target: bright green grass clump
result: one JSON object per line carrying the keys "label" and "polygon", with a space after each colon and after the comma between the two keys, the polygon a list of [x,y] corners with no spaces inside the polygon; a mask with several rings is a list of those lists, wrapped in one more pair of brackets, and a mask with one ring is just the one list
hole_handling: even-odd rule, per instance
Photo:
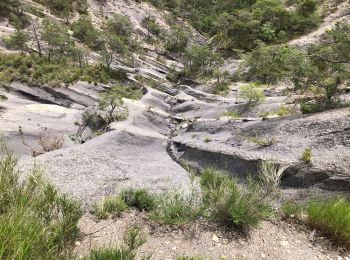
{"label": "bright green grass clump", "polygon": [[318,201],[314,201],[310,203],[307,209],[308,219],[311,225],[317,228],[325,234],[342,244],[349,248],[350,248],[350,202],[343,198],[337,198],[324,202]]}
{"label": "bright green grass clump", "polygon": [[150,211],[154,209],[156,205],[156,197],[147,190],[145,189],[127,189],[122,192],[121,195],[125,202],[129,207],[134,207],[141,211]]}
{"label": "bright green grass clump", "polygon": [[200,200],[200,196],[193,191],[191,194],[184,194],[180,192],[169,192],[161,194],[157,197],[156,202],[157,207],[151,212],[151,219],[152,219],[161,223],[172,225],[179,225],[191,222],[201,215],[202,211],[202,205]]}
{"label": "bright green grass clump", "polygon": [[102,202],[93,205],[92,212],[94,214],[99,218],[102,219],[106,219],[110,216],[113,217],[117,217],[121,216],[122,212],[126,211],[128,207],[127,205],[121,196],[117,196],[115,197],[109,197],[105,198]]}
{"label": "bright green grass clump", "polygon": [[11,154],[0,144],[0,254],[0,259],[56,259],[65,257],[77,237],[78,233],[77,223],[83,213],[78,203],[61,194],[51,185],[43,181],[40,171],[33,171],[25,181],[21,180],[17,167],[17,158]]}
{"label": "bright green grass clump", "polygon": [[215,221],[234,228],[245,233],[252,228],[257,226],[261,221],[269,217],[271,213],[271,209],[269,205],[265,200],[262,188],[257,183],[250,179],[246,188],[240,185],[232,178],[213,169],[210,168],[203,171],[200,182],[202,187],[204,202],[210,218]]}

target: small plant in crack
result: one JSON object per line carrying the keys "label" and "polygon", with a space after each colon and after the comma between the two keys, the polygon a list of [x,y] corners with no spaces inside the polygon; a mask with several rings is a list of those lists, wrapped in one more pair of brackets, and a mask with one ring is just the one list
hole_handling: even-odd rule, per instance
{"label": "small plant in crack", "polygon": [[202,140],[206,143],[208,143],[212,141],[213,140],[209,137],[206,137]]}
{"label": "small plant in crack", "polygon": [[310,164],[312,159],[312,152],[311,148],[307,148],[303,151],[302,158],[302,159],[305,163]]}

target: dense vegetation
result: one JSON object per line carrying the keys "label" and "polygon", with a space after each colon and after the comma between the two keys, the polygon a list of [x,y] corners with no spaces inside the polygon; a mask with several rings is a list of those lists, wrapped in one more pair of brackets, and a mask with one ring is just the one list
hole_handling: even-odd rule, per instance
{"label": "dense vegetation", "polygon": [[350,25],[343,23],[338,23],[332,30],[327,31],[321,43],[313,46],[306,50],[291,46],[285,45],[261,46],[248,55],[246,65],[250,70],[244,74],[246,80],[254,80],[263,83],[275,83],[280,80],[291,80],[294,84],[296,90],[312,93],[314,97],[314,103],[304,103],[302,100],[302,109],[304,113],[314,112],[318,112],[326,109],[339,107],[340,103],[336,96],[341,92],[340,86],[346,82],[350,76],[350,55]]}
{"label": "dense vegetation", "polygon": [[319,22],[320,18],[316,11],[317,9],[317,2],[313,0],[306,0],[300,1],[296,4],[295,9],[287,9],[280,0],[255,0],[245,1],[223,0],[216,1],[212,0],[181,0],[177,1],[171,0],[160,0],[162,1],[148,0],[157,7],[167,9],[177,16],[189,20],[194,27],[199,31],[214,37],[215,43],[220,47],[228,50],[239,49],[250,50],[256,47],[259,42],[271,43],[278,42],[284,42],[316,26]]}
{"label": "dense vegetation", "polygon": [[68,84],[74,83],[76,81],[81,80],[98,83],[106,83],[116,81],[116,82],[126,80],[126,73],[121,70],[115,70],[109,69],[102,64],[92,65],[85,64],[81,66],[72,62],[70,59],[63,59],[59,61],[51,61],[44,57],[15,54],[0,54],[0,80],[1,84],[6,86],[12,82],[15,81],[25,82],[31,85],[36,85],[38,86],[47,84],[51,86],[55,86],[63,83]]}

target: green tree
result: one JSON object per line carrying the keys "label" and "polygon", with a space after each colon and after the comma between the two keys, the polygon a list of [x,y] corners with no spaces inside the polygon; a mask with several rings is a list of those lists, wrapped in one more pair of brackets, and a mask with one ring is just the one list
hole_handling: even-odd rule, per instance
{"label": "green tree", "polygon": [[113,121],[114,120],[114,116],[113,116],[116,109],[124,104],[123,99],[123,98],[134,99],[139,99],[143,96],[142,95],[141,91],[137,89],[133,89],[132,87],[128,86],[113,86],[111,89],[106,92],[101,93],[100,98],[99,104],[100,108],[104,110],[108,110],[109,117],[109,121]]}
{"label": "green tree", "polygon": [[206,46],[196,45],[195,45],[191,47],[192,48],[186,50],[184,60],[185,58],[185,63],[186,69],[188,73],[192,73],[196,75],[202,74],[204,75],[208,75],[213,72],[217,65],[222,63],[223,61],[219,54],[216,53],[209,49],[210,48]]}
{"label": "green tree", "polygon": [[27,42],[29,41],[29,37],[27,33],[20,29],[16,29],[15,33],[5,38],[4,37],[4,42],[7,48],[13,49],[16,50],[26,50],[27,48]]}
{"label": "green tree", "polygon": [[168,51],[178,53],[183,52],[186,48],[187,47],[190,35],[191,34],[187,31],[178,26],[175,26],[171,28],[171,33],[167,38],[166,46],[165,47]]}
{"label": "green tree", "polygon": [[240,87],[239,93],[239,97],[247,101],[247,107],[249,108],[253,105],[255,105],[265,100],[265,98],[266,98],[264,94],[263,89],[260,85],[253,83],[246,85]]}
{"label": "green tree", "polygon": [[72,24],[73,36],[74,37],[80,40],[84,43],[91,48],[95,50],[101,50],[103,46],[103,42],[101,37],[101,33],[95,28],[88,17],[80,17],[77,21]]}
{"label": "green tree", "polygon": [[106,29],[107,32],[114,34],[119,36],[130,37],[131,33],[133,32],[132,25],[130,21],[126,16],[118,14],[115,14],[112,19],[111,19],[107,22]]}
{"label": "green tree", "polygon": [[68,28],[61,23],[54,20],[45,19],[43,22],[42,39],[44,41],[47,43],[47,51],[49,60],[54,57],[62,58],[65,54],[66,55],[73,43],[70,38],[70,35],[68,31]]}
{"label": "green tree", "polygon": [[275,83],[280,80],[290,77],[299,72],[294,68],[305,66],[304,59],[305,53],[297,48],[284,45],[279,45],[269,46],[261,45],[260,47],[254,50],[250,53],[246,59],[245,65],[250,69],[244,74],[247,80],[252,80],[260,82],[264,84],[269,83]]}
{"label": "green tree", "polygon": [[297,88],[306,89],[312,87],[322,90],[324,94],[324,100],[318,100],[318,110],[328,109],[336,106],[337,102],[333,99],[339,92],[339,86],[344,82],[350,78],[350,25],[343,23],[337,23],[332,30],[325,33],[324,43],[314,46],[305,55],[302,63],[299,64],[302,66],[296,66],[293,80]]}

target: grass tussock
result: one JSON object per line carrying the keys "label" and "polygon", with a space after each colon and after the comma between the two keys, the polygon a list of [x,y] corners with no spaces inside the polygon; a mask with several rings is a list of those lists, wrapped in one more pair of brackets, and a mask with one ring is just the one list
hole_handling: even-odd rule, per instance
{"label": "grass tussock", "polygon": [[99,203],[93,205],[92,212],[96,216],[101,219],[106,219],[109,217],[120,217],[123,212],[127,210],[128,207],[122,197],[118,196],[116,197],[108,197]]}
{"label": "grass tussock", "polygon": [[188,223],[195,220],[197,218],[202,214],[202,203],[199,194],[194,190],[189,194],[184,194],[183,192],[179,191],[168,192],[158,195],[156,201],[157,205],[155,209],[151,213],[151,219],[159,222],[164,224],[175,225],[179,225]]}
{"label": "grass tussock", "polygon": [[229,227],[233,227],[240,231],[245,232],[249,231],[252,227],[256,227],[260,222],[268,217],[271,213],[271,208],[265,200],[265,196],[260,186],[251,179],[246,187],[238,185],[234,179],[213,169],[205,169],[201,178],[201,184],[203,192],[204,201],[210,218]]}
{"label": "grass tussock", "polygon": [[17,158],[10,153],[2,146],[0,153],[2,156],[0,160],[0,259],[55,259],[63,257],[68,253],[71,246],[77,237],[78,233],[77,223],[82,214],[81,208],[77,202],[72,200],[61,194],[54,187],[43,180],[41,172],[38,169],[31,172],[26,181],[21,181],[19,172],[17,169]]}
{"label": "grass tussock", "polygon": [[309,204],[307,208],[308,220],[311,225],[341,244],[344,245],[348,248],[350,248],[350,202],[343,198],[339,198],[326,201],[313,201]]}
{"label": "grass tussock", "polygon": [[156,205],[156,200],[155,196],[145,189],[129,189],[122,192],[121,195],[125,202],[129,207],[134,207],[141,211],[150,211],[154,209]]}
{"label": "grass tussock", "polygon": [[[96,250],[92,250],[89,256],[84,259],[87,260],[109,260],[114,259],[119,260],[132,260],[136,259],[136,256],[138,248],[143,245],[146,241],[144,234],[140,230],[139,228],[135,227],[131,227],[125,232],[123,241],[123,245],[117,247],[107,248]],[[149,257],[144,259],[150,259]]]}

